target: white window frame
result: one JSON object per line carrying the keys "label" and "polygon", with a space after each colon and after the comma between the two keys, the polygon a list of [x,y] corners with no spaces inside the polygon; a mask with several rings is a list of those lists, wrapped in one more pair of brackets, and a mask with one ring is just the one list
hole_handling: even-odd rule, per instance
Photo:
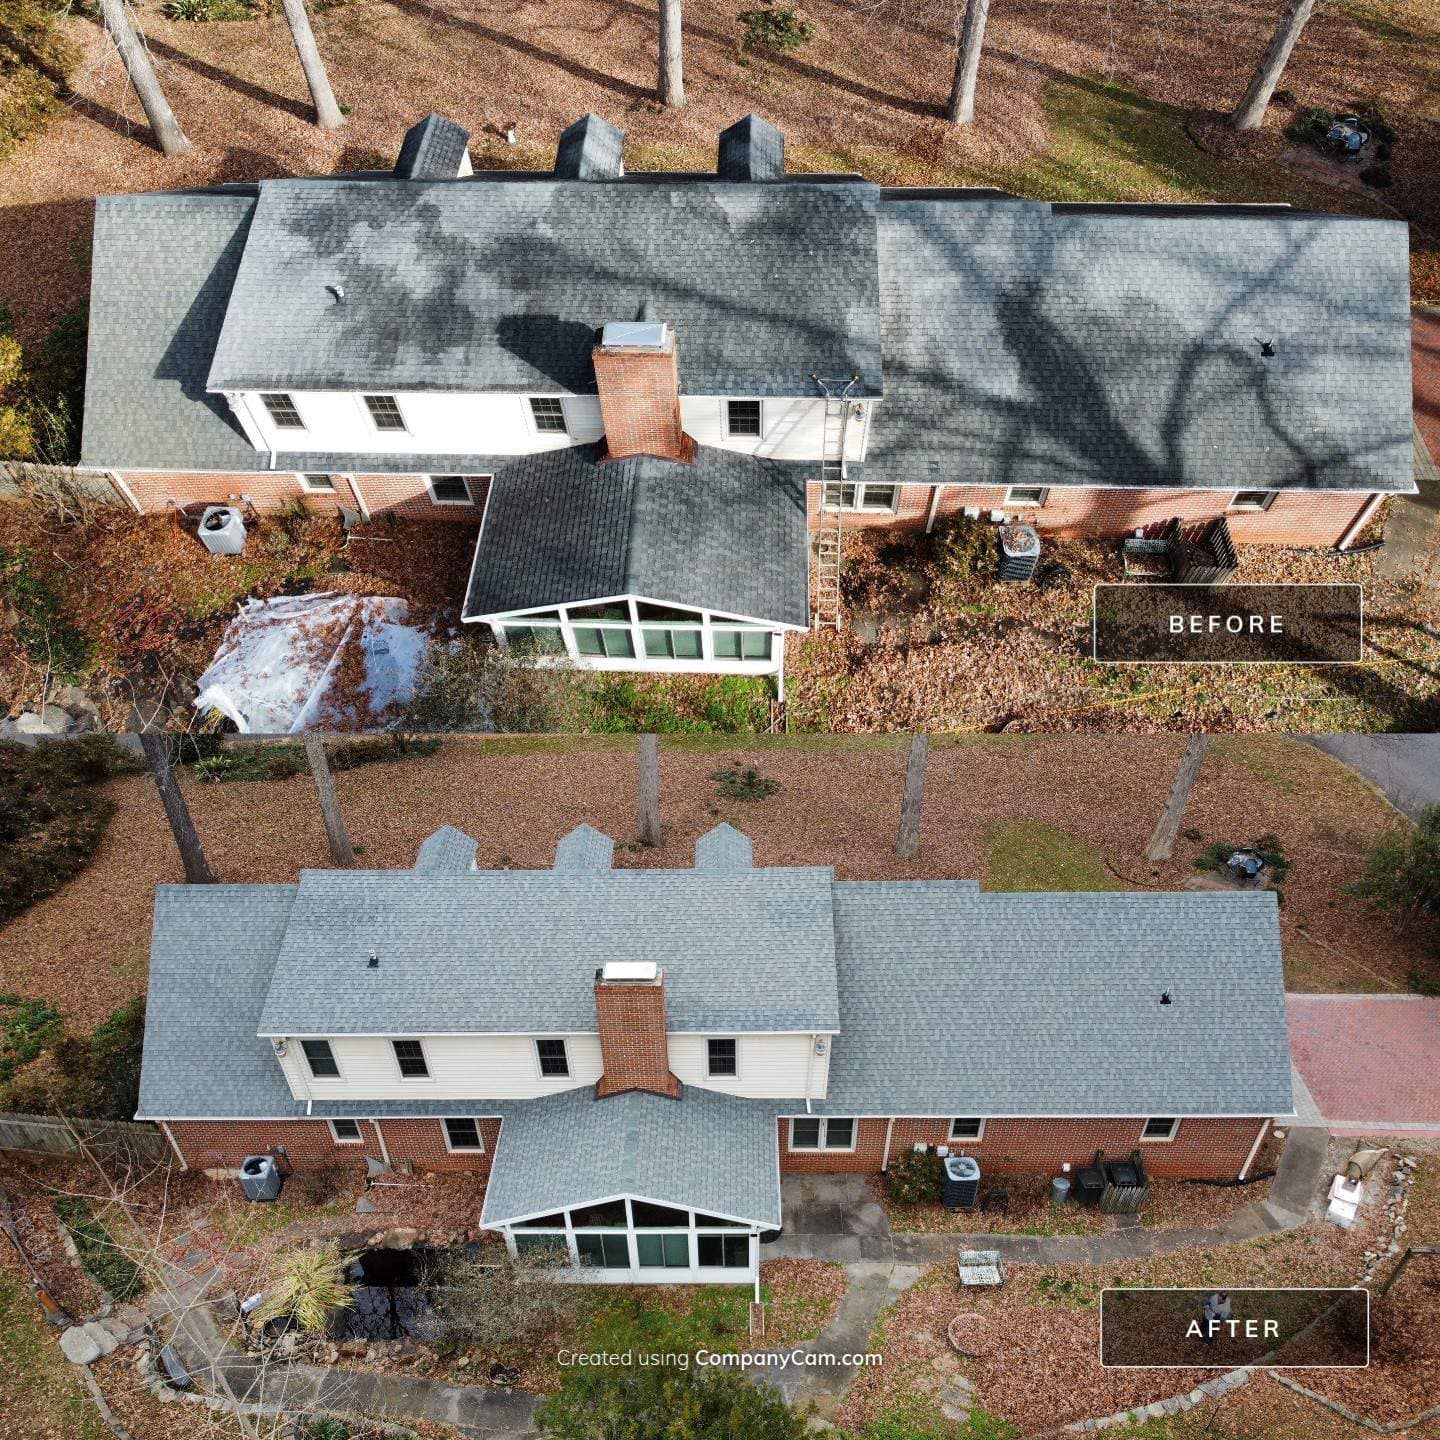
{"label": "white window frame", "polygon": [[[569,1078],[573,1079],[573,1070],[570,1063],[566,1036],[535,1036],[532,1052],[534,1056],[537,1077],[544,1081],[560,1080]],[[544,1071],[539,1047],[542,1042],[558,1042],[563,1048],[566,1070],[565,1075],[551,1075]]]}
{"label": "white window frame", "polygon": [[[843,479],[839,481],[821,482],[820,503],[822,512],[857,514],[897,514],[903,486],[895,482],[871,482]],[[826,503],[825,494],[827,483],[840,485],[843,501],[843,487],[848,485],[854,488],[854,504],[833,506]],[[876,489],[894,489],[894,501],[885,506],[866,506],[863,501],[868,488],[873,484]]]}
{"label": "white window frame", "polygon": [[[977,1143],[983,1140],[986,1126],[986,1117],[970,1117],[952,1117],[949,1126],[948,1140],[952,1142],[971,1143]],[[979,1128],[975,1135],[959,1135],[954,1132],[959,1119],[977,1119]]]}
{"label": "white window frame", "polygon": [[331,1134],[333,1143],[337,1145],[360,1145],[365,1142],[360,1120],[346,1118],[343,1123],[353,1124],[356,1128],[356,1134],[352,1137],[342,1137],[336,1130],[337,1121],[331,1118],[326,1122]]}
{"label": "white window frame", "polygon": [[[1182,1121],[1182,1117],[1151,1117],[1142,1121],[1141,1136],[1141,1143],[1172,1143],[1178,1135]],[[1154,1135],[1147,1135],[1146,1131],[1155,1119],[1168,1118],[1171,1122],[1170,1134],[1164,1136]]]}
{"label": "white window frame", "polygon": [[[392,1061],[395,1065],[398,1078],[405,1084],[422,1084],[434,1082],[434,1075],[429,1056],[425,1049],[423,1038],[415,1036],[401,1036],[388,1038],[391,1051]],[[404,1073],[396,1047],[399,1042],[414,1043],[420,1047],[421,1057],[427,1071],[424,1075],[409,1076]]]}
{"label": "white window frame", "polygon": [[[1272,507],[1277,495],[1277,490],[1238,490],[1234,492],[1226,508],[1230,512],[1249,513],[1263,513]],[[1261,504],[1241,503],[1240,496],[1248,494],[1262,494],[1266,497]]]}
{"label": "white window frame", "polygon": [[[524,396],[524,408],[527,422],[532,433],[538,436],[573,438],[564,396],[535,394]],[[563,430],[546,429],[541,427],[532,402],[536,400],[555,401],[560,403],[561,415],[564,426]]]}
{"label": "white window frame", "polygon": [[333,474],[325,476],[331,482],[328,488],[312,486],[309,482],[308,474],[317,474],[321,472],[294,472],[302,492],[307,494],[334,495],[339,495],[339,487]]}
{"label": "white window frame", "polygon": [[[310,1080],[319,1083],[342,1082],[345,1078],[339,1059],[334,1050],[334,1041],[328,1038],[311,1036],[297,1042],[306,1065],[306,1072]],[[304,1049],[306,1042],[311,1043],[325,1043],[337,1071],[336,1075],[316,1075],[311,1065],[309,1056]]]}
{"label": "white window frame", "polygon": [[[740,1048],[738,1035],[717,1035],[704,1037],[706,1060],[706,1076],[713,1079],[739,1081],[740,1077]],[[714,1072],[711,1069],[710,1045],[713,1040],[728,1040],[734,1045],[735,1067],[732,1073]]]}
{"label": "white window frame", "polygon": [[443,478],[458,478],[463,482],[466,492],[465,500],[439,498],[434,487],[435,475],[427,474],[423,477],[431,504],[443,507],[473,507],[476,503],[471,481],[489,479],[487,476],[446,473]]}
{"label": "white window frame", "polygon": [[[359,399],[362,410],[374,433],[385,435],[411,434],[412,432],[398,394],[391,392],[360,392]],[[401,421],[400,427],[380,427],[368,403],[370,399],[383,399],[391,402]]]}
{"label": "white window frame", "polygon": [[[447,1153],[469,1155],[486,1153],[483,1133],[479,1121],[479,1117],[451,1116],[441,1118],[442,1133],[444,1137]],[[469,1120],[474,1124],[478,1143],[474,1146],[454,1146],[451,1141],[448,1121],[453,1120]]]}
{"label": "white window frame", "polygon": [[[856,1149],[860,1121],[858,1116],[806,1116],[789,1118],[788,1151],[801,1154],[838,1153],[853,1153]],[[794,1142],[794,1127],[796,1119],[819,1120],[818,1144],[814,1147],[797,1147]],[[828,1128],[831,1118],[838,1119],[849,1119],[851,1123],[851,1140],[849,1146],[833,1146],[828,1144]]]}
{"label": "white window frame", "polygon": [[[764,439],[766,430],[766,412],[763,397],[727,397],[722,402],[722,422],[725,438],[729,440],[760,442]],[[732,430],[730,420],[730,406],[736,403],[757,404],[759,412],[759,433],[739,432]]]}
{"label": "white window frame", "polygon": [[[1005,508],[1039,509],[1044,507],[1048,500],[1049,487],[1020,485],[1007,487],[1003,503]],[[1023,500],[1015,498],[1015,491],[1038,491],[1040,497],[1035,500]]]}
{"label": "white window frame", "polygon": [[[308,426],[292,392],[255,392],[261,410],[264,414],[267,426],[278,433],[308,431]],[[284,398],[299,421],[297,425],[282,424],[276,420],[265,400],[266,395]]]}

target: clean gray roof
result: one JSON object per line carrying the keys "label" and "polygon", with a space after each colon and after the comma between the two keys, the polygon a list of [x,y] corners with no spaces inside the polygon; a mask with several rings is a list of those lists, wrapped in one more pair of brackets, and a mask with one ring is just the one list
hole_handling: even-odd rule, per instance
{"label": "clean gray roof", "polygon": [[[878,216],[886,399],[871,436],[864,473],[866,480],[985,485],[1412,489],[1408,240],[1404,222],[1232,207],[1058,206],[1009,198],[886,191]],[[1262,357],[1260,341],[1273,342],[1274,357]]]}
{"label": "clean gray roof", "polygon": [[[394,183],[342,178],[264,181],[208,378],[214,390],[326,389],[593,392],[593,332],[607,321],[633,319],[643,303],[677,328],[682,388],[693,395],[813,395],[812,373],[861,376],[860,394],[881,393],[875,186],[856,182],[754,185],[722,182],[629,185],[541,178],[518,183],[479,176],[455,181]],[[329,286],[342,286],[346,298],[338,303]]]}
{"label": "clean gray roof", "polygon": [[290,885],[160,885],[156,891],[138,1115],[157,1118],[283,1117],[299,1112],[268,1039],[256,1038],[258,1020],[297,887]]}
{"label": "clean gray roof", "polygon": [[206,379],[256,199],[254,189],[100,197],[96,202],[81,462],[88,466],[252,471],[263,461],[233,419],[223,396],[206,393]]}
{"label": "clean gray roof", "polygon": [[[830,1031],[838,1027],[830,869],[786,868],[724,875],[691,871],[625,870],[604,872],[482,871],[458,877],[390,871],[303,871],[257,1030],[268,1035],[595,1032],[594,972],[608,960],[656,960],[664,967],[668,1024],[673,1031]],[[372,948],[380,960],[373,970],[366,963]]]}
{"label": "clean gray roof", "polygon": [[692,465],[642,457],[596,465],[598,447],[586,446],[515,458],[495,471],[464,609],[466,618],[634,593],[665,601],[803,627],[808,624],[808,539],[804,468],[703,446]]}
{"label": "clean gray roof", "polygon": [[980,893],[945,882],[839,882],[834,889],[842,1032],[833,1047],[827,1100],[815,1107],[831,1114],[1094,1115],[1267,1115],[1291,1112],[1290,1067],[1276,896],[1270,892]]}
{"label": "clean gray roof", "polygon": [[696,840],[694,851],[696,869],[713,873],[730,873],[747,871],[753,867],[753,845],[750,838],[725,822],[721,822]]}
{"label": "clean gray roof", "polygon": [[477,843],[473,838],[452,826],[446,824],[426,838],[418,849],[414,870],[423,873],[468,873],[474,869]]}
{"label": "clean gray roof", "polygon": [[778,1228],[781,1216],[775,1107],[685,1086],[678,1100],[637,1092],[597,1101],[589,1087],[514,1107],[505,1118],[487,1186],[481,1222],[488,1227],[516,1217],[547,1213],[623,1194]]}
{"label": "clean gray roof", "polygon": [[576,827],[565,835],[557,844],[553,868],[557,871],[609,871],[613,864],[614,840],[587,823]]}

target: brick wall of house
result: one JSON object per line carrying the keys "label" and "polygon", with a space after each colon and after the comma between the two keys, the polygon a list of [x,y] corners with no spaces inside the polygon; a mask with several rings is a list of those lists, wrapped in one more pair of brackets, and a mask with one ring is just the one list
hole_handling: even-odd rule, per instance
{"label": "brick wall of house", "polygon": [[[283,1146],[293,1169],[316,1169],[349,1164],[363,1166],[366,1154],[379,1158],[384,1153],[373,1122],[361,1121],[362,1144],[337,1143],[324,1120],[298,1119],[270,1121],[173,1121],[168,1127],[188,1166],[193,1169],[234,1168],[248,1155],[266,1153]],[[484,1152],[450,1153],[446,1147],[443,1125],[440,1119],[406,1120],[387,1119],[380,1123],[392,1164],[406,1159],[422,1170],[479,1172],[488,1175],[500,1129],[499,1119],[480,1120]]]}
{"label": "brick wall of house", "polygon": [[669,1069],[664,983],[663,974],[659,983],[644,983],[596,981],[594,989],[603,1071],[595,1093],[601,1098],[634,1090],[650,1091],[674,1098],[680,1094],[680,1083]]}
{"label": "brick wall of house", "polygon": [[[1235,512],[1226,508],[1235,491],[1054,488],[1040,510],[1009,507],[1006,512],[1057,536],[1092,534],[1119,536],[1178,517],[1187,522],[1226,516],[1233,536],[1240,542],[1333,547],[1370,500],[1367,492],[1280,492],[1266,512]],[[924,485],[902,486],[895,512],[846,512],[845,529],[925,525],[933,489]],[[994,509],[1005,509],[1003,488],[944,487],[937,510],[937,521],[960,514],[966,506],[979,506],[983,515]],[[819,485],[812,482],[807,489],[811,529],[819,524]]]}
{"label": "brick wall of house", "polygon": [[[917,1143],[948,1144],[979,1159],[984,1173],[1058,1173],[1061,1163],[1087,1164],[1098,1148],[1110,1155],[1125,1155],[1138,1146],[1149,1172],[1157,1177],[1234,1178],[1244,1164],[1263,1122],[1259,1118],[1182,1120],[1174,1141],[1141,1143],[1143,1120],[1106,1118],[1049,1120],[1024,1118],[987,1120],[982,1141],[949,1141],[949,1119],[896,1118],[890,1148],[891,1160]],[[781,1170],[790,1173],[875,1173],[881,1169],[887,1123],[883,1118],[858,1121],[854,1152],[793,1152],[788,1146],[788,1121],[780,1120]]]}
{"label": "brick wall of house", "polygon": [[432,502],[423,475],[358,474],[352,479],[333,474],[334,493],[305,492],[292,472],[258,472],[239,474],[192,472],[117,472],[143,512],[164,512],[172,506],[237,503],[246,495],[258,512],[267,513],[298,501],[316,513],[332,513],[342,505],[363,512],[367,506],[372,517],[398,515],[408,518],[479,524],[488,490],[488,479],[471,477],[471,505],[438,505]]}

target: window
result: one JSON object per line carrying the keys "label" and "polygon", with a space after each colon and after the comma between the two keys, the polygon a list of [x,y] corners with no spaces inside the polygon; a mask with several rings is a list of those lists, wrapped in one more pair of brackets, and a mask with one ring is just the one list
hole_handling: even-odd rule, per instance
{"label": "window", "polygon": [[708,1075],[712,1077],[723,1076],[737,1076],[737,1040],[733,1038],[712,1038],[707,1041],[707,1065]]}
{"label": "window", "polygon": [[637,1264],[644,1267],[688,1268],[690,1263],[688,1233],[645,1233],[636,1236]]}
{"label": "window", "polygon": [[560,1263],[569,1259],[564,1235],[532,1234],[516,1234],[514,1238],[517,1255],[522,1256],[537,1252],[545,1254]]}
{"label": "window", "polygon": [[357,1144],[363,1142],[359,1122],[352,1119],[333,1119],[328,1122],[333,1141],[338,1144]]}
{"label": "window", "polygon": [[1005,506],[1026,507],[1042,507],[1045,503],[1048,492],[1045,487],[1013,486],[1007,489],[1004,501]]}
{"label": "window", "polygon": [[364,395],[364,402],[377,431],[406,431],[406,425],[396,397],[392,395]]}
{"label": "window", "polygon": [[338,1078],[341,1073],[333,1054],[330,1042],[326,1040],[305,1040],[300,1043],[312,1076],[316,1078]]}
{"label": "window", "polygon": [[392,1045],[397,1064],[402,1078],[429,1078],[429,1071],[421,1042],[417,1040],[393,1040]]}
{"label": "window", "polygon": [[743,1229],[747,1228],[743,1222],[724,1218],[707,1215],[697,1212],[695,1216],[695,1224],[697,1228],[705,1229],[718,1228],[736,1228]]}
{"label": "window", "polygon": [[303,430],[305,426],[290,394],[262,394],[260,398],[275,428]]}
{"label": "window", "polygon": [[482,1151],[484,1147],[476,1118],[448,1118],[444,1120],[447,1148],[452,1151]]}
{"label": "window", "polygon": [[713,648],[715,660],[769,661],[772,657],[772,633],[768,631],[732,628],[716,628],[713,633]]}
{"label": "window", "polygon": [[689,1227],[689,1215],[687,1211],[637,1200],[631,1202],[634,1227],[638,1229],[650,1228]]}
{"label": "window", "polygon": [[302,490],[308,493],[332,494],[337,492],[334,477],[328,474],[307,474],[299,475]]}
{"label": "window", "polygon": [[502,628],[507,645],[521,654],[536,655],[565,653],[565,646],[558,625],[539,625],[506,623]]}
{"label": "window", "polygon": [[532,1228],[565,1230],[566,1218],[562,1211],[550,1214],[513,1222],[511,1228]]}
{"label": "window", "polygon": [[749,1235],[698,1235],[697,1240],[698,1264],[703,1267],[726,1268],[746,1268],[749,1263]]}
{"label": "window", "polygon": [[1262,490],[1242,490],[1236,492],[1228,508],[1237,511],[1262,512],[1269,508],[1275,497],[1275,492]]}
{"label": "window", "polygon": [[985,1120],[981,1118],[952,1118],[949,1135],[949,1140],[968,1140],[977,1141],[983,1138]]}
{"label": "window", "polygon": [[576,1234],[575,1241],[580,1264],[604,1268],[630,1268],[628,1240],[624,1233],[605,1234]]}
{"label": "window", "polygon": [[727,436],[732,437],[760,437],[762,433],[762,423],[761,400],[728,400],[726,404],[726,418]]}
{"label": "window", "polygon": [[460,475],[432,475],[427,477],[426,483],[432,503],[436,505],[470,505],[474,503],[471,480],[480,478]]}
{"label": "window", "polygon": [[576,648],[581,656],[612,658],[633,658],[636,654],[632,633],[628,626],[576,625],[574,629]]}
{"label": "window", "polygon": [[669,658],[689,660],[703,659],[701,632],[698,626],[691,628],[642,628],[642,636],[646,658]]}
{"label": "window", "polygon": [[570,1075],[565,1041],[561,1039],[540,1039],[535,1042],[541,1075],[549,1077],[564,1077]]}
{"label": "window", "polygon": [[810,1116],[791,1119],[790,1150],[852,1150],[854,1146],[854,1132],[855,1122],[853,1118],[819,1117]]}
{"label": "window", "polygon": [[898,498],[898,486],[845,481],[841,482],[827,482],[824,487],[823,502],[826,509],[842,509],[848,511],[894,511]]}
{"label": "window", "polygon": [[1151,1141],[1172,1141],[1178,1131],[1179,1122],[1178,1118],[1162,1117],[1146,1119],[1142,1133],[1142,1140]]}
{"label": "window", "polygon": [[568,434],[568,429],[562,400],[555,397],[530,397],[530,404],[532,415],[536,430],[543,433]]}
{"label": "window", "polygon": [[625,1229],[628,1224],[627,1206],[624,1198],[600,1202],[586,1207],[574,1208],[571,1212],[571,1222],[574,1229]]}

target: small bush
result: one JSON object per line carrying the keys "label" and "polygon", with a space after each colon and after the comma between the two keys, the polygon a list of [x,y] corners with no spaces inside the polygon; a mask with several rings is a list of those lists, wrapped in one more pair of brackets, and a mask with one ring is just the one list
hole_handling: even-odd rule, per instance
{"label": "small bush", "polygon": [[17,637],[31,663],[60,679],[69,681],[79,678],[90,662],[91,643],[64,615],[59,598],[41,574],[33,551],[24,545],[13,550],[0,545],[0,598],[7,599],[18,615]]}
{"label": "small bush", "polygon": [[814,35],[814,26],[793,6],[767,5],[762,8],[741,12],[739,18],[745,30],[745,45],[752,48],[784,52],[796,51],[807,44]]}
{"label": "small bush", "polygon": [[9,1080],[17,1070],[38,1057],[46,1042],[56,1034],[60,1025],[60,1015],[45,1002],[35,999],[24,1000],[15,993],[0,994],[0,1081]]}
{"label": "small bush", "polygon": [[166,0],[162,10],[171,19],[200,23],[245,21],[256,18],[261,8],[247,0]]}
{"label": "small bush", "polygon": [[104,1226],[91,1216],[86,1199],[78,1196],[60,1196],[55,1201],[56,1214],[71,1235],[84,1267],[101,1286],[118,1301],[130,1300],[144,1289],[144,1275],[140,1268],[121,1251]]}
{"label": "small bush", "polygon": [[0,8],[0,160],[59,113],[68,87],[68,75],[81,55],[77,46],[63,35],[56,23],[61,7],[46,0],[7,0]]}
{"label": "small bush", "polygon": [[1425,916],[1440,917],[1440,805],[1422,809],[1414,829],[1397,827],[1385,831],[1372,843],[1361,880],[1351,887],[1352,892],[1369,900],[1373,905],[1394,915],[1398,924],[1405,925]]}
{"label": "small bush", "polygon": [[1360,172],[1360,178],[1363,183],[1374,188],[1387,188],[1393,183],[1391,173],[1387,165],[1373,164]]}
{"label": "small bush", "polygon": [[752,767],[741,770],[737,767],[713,772],[710,778],[716,783],[717,794],[726,798],[747,801],[756,801],[766,798],[779,790],[779,783],[772,778],[764,776]]}
{"label": "small bush", "polygon": [[996,527],[962,516],[951,520],[936,529],[932,546],[932,562],[944,580],[964,581],[976,576],[994,573],[997,561]]}
{"label": "small bush", "polygon": [[[197,778],[217,782],[274,780],[285,779],[307,772],[310,764],[300,743],[248,743],[242,741],[226,743],[221,736],[185,738],[214,742],[176,757],[174,763],[190,763]],[[331,770],[349,770],[371,763],[420,758],[435,754],[441,741],[430,737],[414,737],[400,731],[391,734],[338,741],[326,747]]]}
{"label": "small bush", "polygon": [[939,1201],[942,1193],[944,1176],[943,1159],[933,1152],[909,1150],[893,1158],[886,1174],[887,1193],[894,1202],[901,1204],[916,1204]]}
{"label": "small bush", "polygon": [[336,1239],[329,1239],[309,1248],[296,1248],[280,1258],[276,1269],[265,1289],[266,1298],[252,1315],[256,1325],[264,1325],[268,1320],[293,1317],[301,1330],[314,1334],[324,1333],[332,1310],[351,1308],[355,1304],[353,1291],[344,1283],[343,1274],[353,1256],[342,1252]]}
{"label": "small bush", "polygon": [[303,1440],[350,1440],[352,1432],[346,1421],[334,1416],[322,1416],[311,1420],[303,1430]]}
{"label": "small bush", "polygon": [[1311,107],[1304,111],[1286,127],[1285,133],[1288,138],[1299,142],[1321,145],[1324,141],[1325,134],[1337,118],[1335,112],[1322,107]]}

